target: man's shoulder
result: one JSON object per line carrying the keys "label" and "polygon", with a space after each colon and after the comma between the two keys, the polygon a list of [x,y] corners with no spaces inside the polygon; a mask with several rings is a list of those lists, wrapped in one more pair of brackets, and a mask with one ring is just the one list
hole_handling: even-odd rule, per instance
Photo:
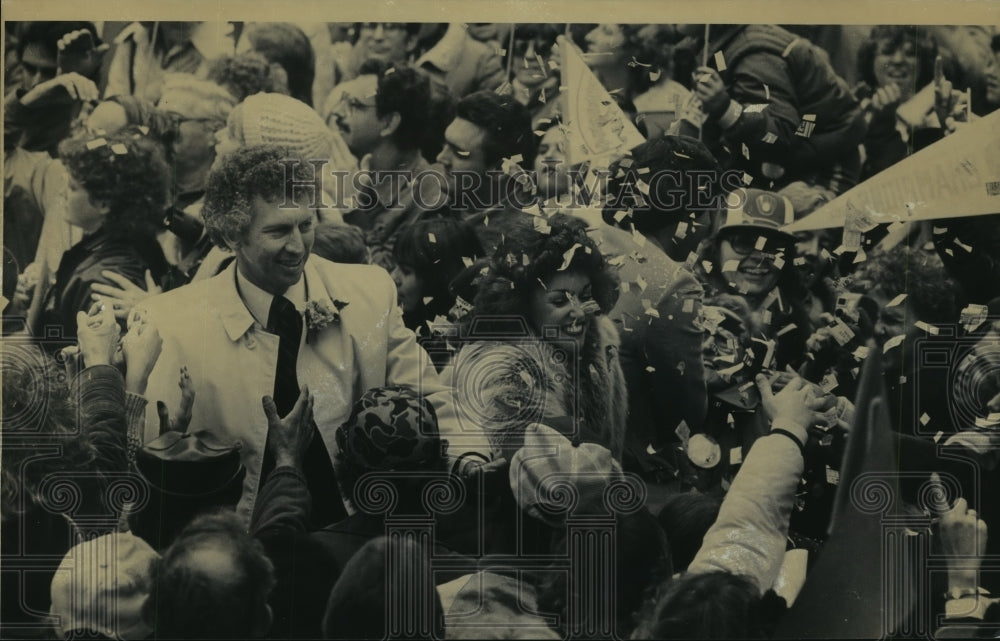
{"label": "man's shoulder", "polygon": [[233,279],[228,269],[223,272],[207,279],[192,282],[163,293],[151,297],[143,301],[140,305],[152,313],[159,312],[176,312],[182,310],[187,314],[199,309],[210,309],[216,294],[226,283],[226,278]]}

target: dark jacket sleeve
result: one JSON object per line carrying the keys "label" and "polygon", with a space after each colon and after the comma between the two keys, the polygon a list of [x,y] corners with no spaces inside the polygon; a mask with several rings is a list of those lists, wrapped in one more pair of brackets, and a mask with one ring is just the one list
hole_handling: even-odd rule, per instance
{"label": "dark jacket sleeve", "polygon": [[683,420],[694,430],[703,423],[707,410],[707,392],[702,354],[702,331],[695,326],[702,306],[703,288],[688,270],[679,269],[671,292],[666,293],[657,306],[658,318],[653,319],[646,333],[645,349],[647,363],[653,368],[650,372],[653,412],[661,429],[671,431]]}
{"label": "dark jacket sleeve", "polygon": [[250,531],[255,537],[264,539],[286,533],[290,534],[307,532],[310,515],[311,498],[305,479],[299,470],[286,466],[282,466],[275,469],[270,473],[258,497],[251,521]]}

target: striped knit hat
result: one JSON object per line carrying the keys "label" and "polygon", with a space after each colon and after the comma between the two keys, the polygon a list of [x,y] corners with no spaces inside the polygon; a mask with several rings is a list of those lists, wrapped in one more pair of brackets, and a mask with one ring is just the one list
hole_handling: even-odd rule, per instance
{"label": "striped knit hat", "polygon": [[242,103],[243,119],[243,129],[246,145],[274,144],[286,147],[306,160],[330,160],[333,150],[333,138],[336,134],[329,129],[315,111],[303,102],[285,95],[270,93],[259,93],[249,97]]}

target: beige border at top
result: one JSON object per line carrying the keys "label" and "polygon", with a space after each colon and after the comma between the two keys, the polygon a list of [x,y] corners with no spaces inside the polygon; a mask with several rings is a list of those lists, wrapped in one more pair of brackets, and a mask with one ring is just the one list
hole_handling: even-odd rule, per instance
{"label": "beige border at top", "polygon": [[138,19],[300,21],[345,22],[366,19],[390,18],[414,22],[600,22],[612,19],[617,22],[681,22],[815,24],[927,24],[1000,25],[1000,0],[608,0],[279,0],[70,0],[0,0],[5,20],[51,19],[128,20]]}

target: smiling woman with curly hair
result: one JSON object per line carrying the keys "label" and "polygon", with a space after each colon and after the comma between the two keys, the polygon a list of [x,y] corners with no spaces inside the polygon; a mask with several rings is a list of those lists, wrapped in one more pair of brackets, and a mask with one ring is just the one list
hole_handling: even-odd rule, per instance
{"label": "smiling woman with curly hair", "polygon": [[463,337],[468,343],[455,357],[454,376],[458,406],[469,424],[484,429],[494,456],[508,458],[520,447],[526,425],[543,422],[573,438],[598,443],[608,448],[617,459],[622,455],[627,405],[624,378],[618,358],[618,331],[606,315],[618,298],[618,282],[581,219],[561,214],[510,230],[481,279]]}
{"label": "smiling woman with curly hair", "polygon": [[171,173],[159,144],[137,132],[127,130],[118,134],[89,140],[71,139],[60,144],[60,158],[67,171],[66,222],[83,230],[85,238],[65,252],[57,270],[55,284],[47,294],[41,322],[43,326],[62,325],[63,336],[75,336],[77,311],[86,311],[93,302],[93,285],[100,283],[117,286],[101,272],[114,272],[145,289],[145,273],[148,269],[155,280],[161,283],[169,267],[155,235],[161,224],[167,202]]}

